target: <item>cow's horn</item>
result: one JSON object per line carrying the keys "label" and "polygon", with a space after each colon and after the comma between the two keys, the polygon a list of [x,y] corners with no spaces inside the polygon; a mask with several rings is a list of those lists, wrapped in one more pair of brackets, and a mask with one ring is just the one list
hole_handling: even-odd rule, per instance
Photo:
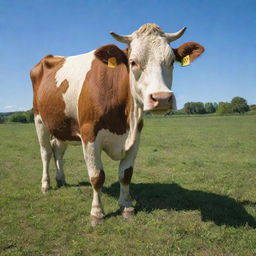
{"label": "cow's horn", "polygon": [[184,33],[186,29],[186,27],[183,27],[182,29],[175,33],[165,33],[165,35],[169,43],[176,40],[181,37]]}
{"label": "cow's horn", "polygon": [[113,32],[110,32],[110,33],[112,36],[114,38],[118,41],[122,43],[127,43],[127,44],[132,40],[132,36],[130,35],[126,35],[122,36],[117,34]]}

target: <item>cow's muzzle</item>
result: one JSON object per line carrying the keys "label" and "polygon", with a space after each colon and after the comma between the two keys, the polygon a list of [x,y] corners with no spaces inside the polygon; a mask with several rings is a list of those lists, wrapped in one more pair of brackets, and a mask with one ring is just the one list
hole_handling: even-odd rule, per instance
{"label": "cow's muzzle", "polygon": [[173,104],[174,96],[172,92],[160,92],[158,93],[154,93],[149,95],[149,99],[148,110],[152,111],[157,110],[167,110],[172,108]]}

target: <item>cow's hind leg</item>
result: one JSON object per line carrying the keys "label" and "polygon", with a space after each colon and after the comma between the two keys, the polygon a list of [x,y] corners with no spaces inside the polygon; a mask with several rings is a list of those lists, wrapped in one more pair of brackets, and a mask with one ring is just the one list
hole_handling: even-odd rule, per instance
{"label": "cow's hind leg", "polygon": [[42,183],[41,190],[44,194],[45,193],[49,190],[50,186],[49,166],[50,161],[52,156],[52,150],[50,142],[50,134],[48,130],[43,123],[40,115],[36,115],[35,118],[35,125],[38,138],[40,146],[40,150],[43,168],[42,179]]}
{"label": "cow's hind leg", "polygon": [[60,187],[64,185],[66,185],[65,177],[63,167],[63,158],[67,145],[66,143],[55,138],[51,140],[51,144],[53,151],[54,158],[56,167],[56,182],[58,187]]}
{"label": "cow's hind leg", "polygon": [[105,175],[101,159],[101,150],[99,146],[97,146],[95,142],[91,143],[90,142],[86,144],[83,143],[84,158],[85,158],[86,163],[88,171],[89,178],[93,189],[93,196],[91,212],[91,225],[95,225],[102,221],[104,217],[104,213],[103,206],[101,200],[101,190],[103,186],[105,179]]}

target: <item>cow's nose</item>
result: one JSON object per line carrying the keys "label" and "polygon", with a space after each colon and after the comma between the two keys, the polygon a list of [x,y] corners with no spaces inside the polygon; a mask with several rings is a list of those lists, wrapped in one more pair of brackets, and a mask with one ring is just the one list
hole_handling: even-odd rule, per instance
{"label": "cow's nose", "polygon": [[172,100],[173,94],[172,92],[161,92],[157,93],[154,93],[150,95],[151,102],[154,107],[157,108],[166,109],[170,108],[172,104]]}

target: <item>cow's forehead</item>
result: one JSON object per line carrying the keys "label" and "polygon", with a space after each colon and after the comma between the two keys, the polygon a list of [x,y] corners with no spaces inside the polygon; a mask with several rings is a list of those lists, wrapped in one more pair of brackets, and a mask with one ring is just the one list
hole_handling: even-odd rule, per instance
{"label": "cow's forehead", "polygon": [[153,35],[148,35],[144,37],[142,37],[134,38],[130,44],[130,58],[134,59],[138,59],[143,62],[146,62],[155,60],[159,60],[159,61],[171,58],[173,57],[173,52],[167,41],[164,37],[157,35],[159,36]]}

